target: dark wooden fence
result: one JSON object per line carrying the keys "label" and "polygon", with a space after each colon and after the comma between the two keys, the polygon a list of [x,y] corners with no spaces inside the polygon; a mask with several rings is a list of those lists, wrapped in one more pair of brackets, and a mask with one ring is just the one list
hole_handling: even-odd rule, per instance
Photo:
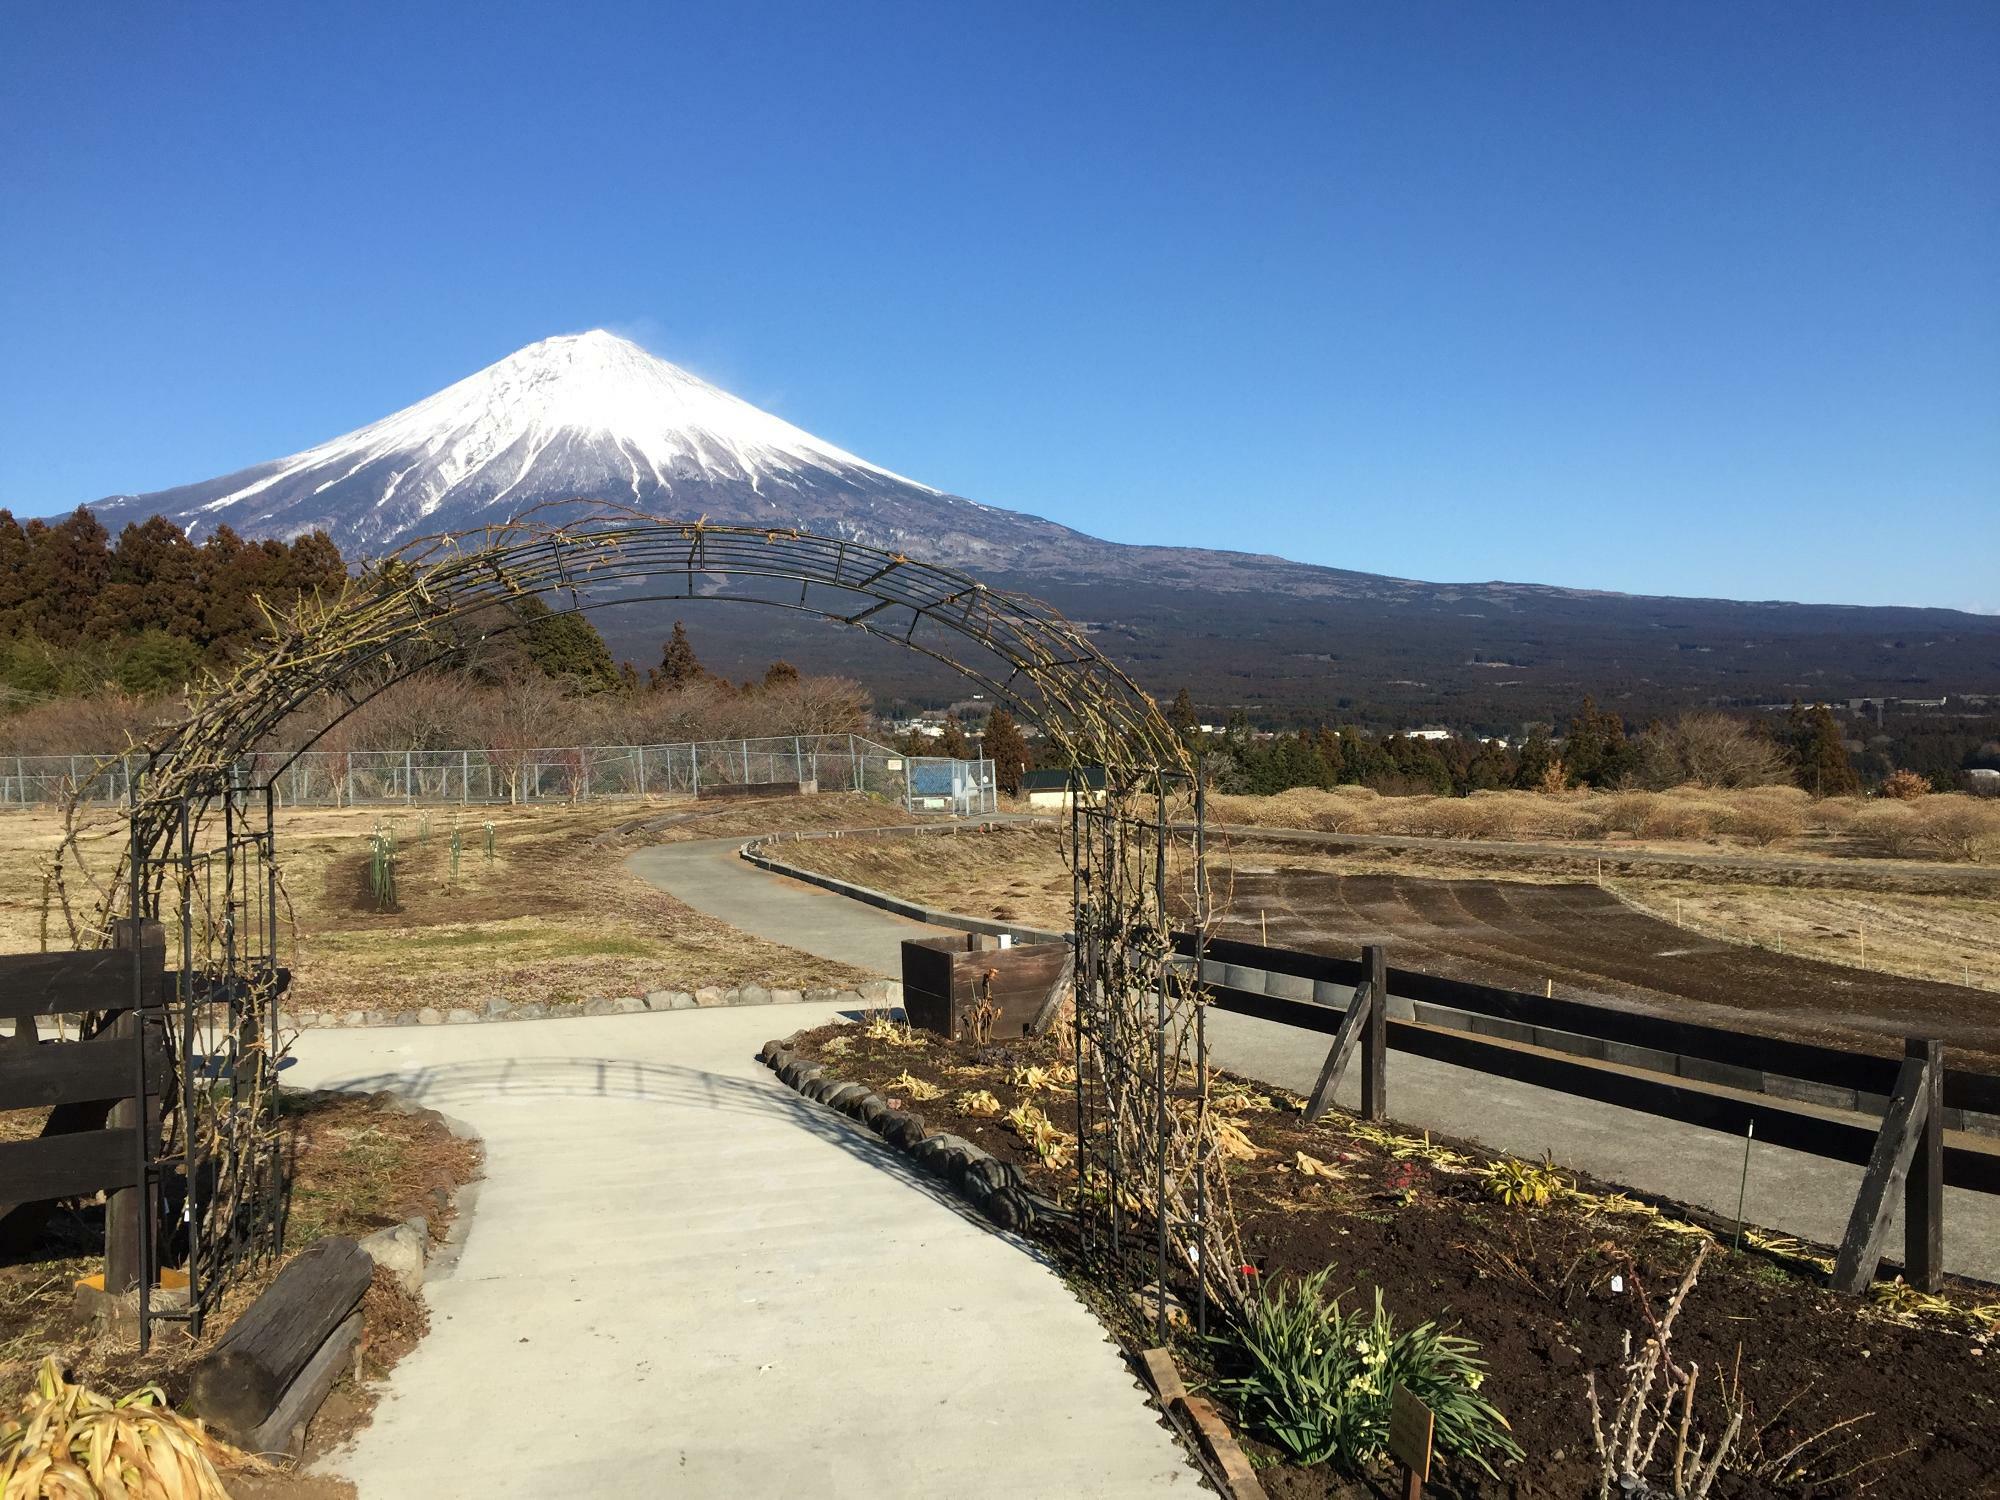
{"label": "dark wooden fence", "polygon": [[[1370,1029],[1379,1028],[1388,1049],[1741,1137],[1753,1124],[1758,1141],[1868,1168],[1847,1238],[1858,1247],[1843,1259],[1844,1281],[1865,1281],[1875,1264],[1859,1267],[1869,1244],[1878,1251],[1889,1204],[1904,1186],[1912,1281],[1935,1283],[1943,1185],[2000,1195],[2000,1152],[1943,1144],[1942,1132],[1953,1113],[2000,1117],[2000,1076],[1949,1069],[1936,1042],[1912,1038],[1901,1057],[1885,1057],[1466,982],[1384,965],[1380,987],[1365,986],[1372,957],[1354,960],[1224,940],[1204,944],[1205,974],[1216,1008],[1338,1037],[1348,1010],[1319,988],[1363,986],[1364,1005],[1379,995],[1384,1002]],[[1370,1115],[1386,1112],[1386,1077],[1379,1068],[1367,1092]],[[1880,1117],[1882,1121],[1831,1118],[1801,1103]],[[1314,999],[1270,991],[1312,988]],[[1176,945],[1192,957],[1194,940],[1182,934]],[[1394,1001],[1408,1002],[1409,1016],[1395,1015]]]}
{"label": "dark wooden fence", "polygon": [[[127,1291],[153,1268],[156,1210],[149,1171],[158,1147],[159,1102],[173,1072],[165,1029],[164,937],[158,923],[146,923],[119,948],[77,952],[0,955],[0,1022],[11,1026],[11,1035],[0,1035],[0,1110],[48,1109],[49,1113],[39,1137],[0,1144],[0,1239],[31,1237],[54,1200],[106,1192],[106,1290]],[[80,1039],[80,1019],[87,1014],[103,1018],[89,1039]]]}

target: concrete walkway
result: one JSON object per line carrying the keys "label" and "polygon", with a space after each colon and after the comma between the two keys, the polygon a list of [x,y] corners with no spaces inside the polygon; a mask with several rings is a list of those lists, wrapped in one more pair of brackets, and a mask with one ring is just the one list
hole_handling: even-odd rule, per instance
{"label": "concrete walkway", "polygon": [[[1550,1151],[1556,1162],[1604,1179],[1734,1216],[1744,1162],[1743,1142],[1713,1131],[1552,1092],[1394,1051],[1389,1058],[1389,1113],[1408,1128],[1441,1132],[1532,1160]],[[628,867],[685,902],[745,930],[898,978],[902,938],[942,932],[815,887],[760,870],[735,855],[741,839],[679,844],[640,852]],[[1826,1244],[1838,1243],[1859,1186],[1863,1169],[1768,1145],[1752,1145],[1745,1217],[1752,1223]],[[1214,1012],[1209,1027],[1212,1057],[1222,1068],[1303,1094],[1310,1092],[1327,1047],[1327,1038],[1256,1018]],[[1945,1195],[1945,1265],[1958,1273],[2000,1283],[2000,1198],[1949,1188]],[[1353,1110],[1360,1103],[1357,1065],[1345,1077],[1337,1101]],[[1900,1226],[1890,1240],[1891,1259],[1901,1256]]]}
{"label": "concrete walkway", "polygon": [[458,1261],[426,1286],[432,1331],[393,1373],[372,1424],[322,1466],[354,1482],[363,1500],[440,1496],[963,1497],[1195,1495],[1198,1480],[1094,1318],[1024,1244],[971,1219],[864,1130],[782,1087],[753,1057],[763,1040],[833,1018],[826,1007],[788,1006],[445,1027],[311,1031],[299,1039],[288,1085],[396,1091],[469,1123],[485,1137],[487,1168]]}
{"label": "concrete walkway", "polygon": [[747,932],[887,977],[900,978],[900,944],[905,938],[937,935],[942,931],[842,897],[804,882],[768,874],[737,856],[745,838],[740,837],[686,841],[639,850],[626,858],[627,869],[696,909]]}

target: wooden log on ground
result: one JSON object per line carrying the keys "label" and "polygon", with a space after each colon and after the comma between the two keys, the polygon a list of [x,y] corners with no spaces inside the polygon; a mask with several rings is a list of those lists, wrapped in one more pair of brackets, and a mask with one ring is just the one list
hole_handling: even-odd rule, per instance
{"label": "wooden log on ground", "polygon": [[347,1368],[362,1329],[363,1315],[357,1310],[341,1323],[299,1373],[273,1412],[244,1444],[247,1450],[265,1457],[287,1456],[296,1458],[303,1450],[305,1433],[342,1371]]}
{"label": "wooden log on ground", "polygon": [[334,1333],[356,1309],[372,1278],[375,1262],[351,1238],[335,1237],[318,1241],[287,1264],[270,1285],[193,1368],[187,1407],[236,1442],[247,1441],[272,1417],[294,1383]]}

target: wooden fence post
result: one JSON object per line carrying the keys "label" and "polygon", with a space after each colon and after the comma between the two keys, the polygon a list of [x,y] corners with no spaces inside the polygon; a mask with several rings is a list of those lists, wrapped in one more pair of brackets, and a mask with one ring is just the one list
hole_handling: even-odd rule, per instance
{"label": "wooden fence post", "polygon": [[1309,1123],[1317,1122],[1331,1105],[1336,1091],[1376,1000],[1370,981],[1364,978],[1356,983],[1349,1006],[1340,1023],[1302,1118]]}
{"label": "wooden fence post", "polygon": [[1906,1056],[1923,1058],[1927,1087],[1922,1133],[1905,1186],[1905,1279],[1925,1292],[1935,1292],[1941,1283],[1943,1222],[1943,1088],[1945,1073],[1942,1042],[1934,1039],[1912,1039],[1906,1042]]}
{"label": "wooden fence post", "polygon": [[1934,1287],[1941,1257],[1942,1216],[1942,1044],[1935,1040],[1912,1039],[1906,1043],[1906,1054],[1837,1255],[1833,1279],[1835,1289],[1855,1296],[1865,1292],[1874,1279],[1887,1237],[1894,1200],[1900,1188],[1905,1198],[1907,1271],[1912,1278],[1927,1276]]}
{"label": "wooden fence post", "polygon": [[[105,1216],[105,1291],[114,1295],[130,1290],[144,1280],[150,1286],[157,1256],[158,1194],[152,1182],[151,1161],[156,1152],[160,1115],[160,1092],[165,1080],[146,1078],[144,1097],[137,1095],[144,1057],[153,1049],[145,1045],[147,1029],[164,1025],[164,1017],[125,1005],[113,1019],[105,1035],[112,1044],[132,1047],[135,1060],[133,1093],[113,1103],[106,1123],[109,1129],[134,1129],[137,1138],[138,1182],[107,1194]],[[157,949],[164,958],[164,929],[158,921],[135,922],[121,919],[116,932],[116,947],[125,950]]]}
{"label": "wooden fence post", "polygon": [[1379,945],[1369,945],[1363,948],[1363,960],[1371,1002],[1365,1021],[1362,1048],[1362,1116],[1371,1121],[1387,1119],[1386,1088],[1387,994],[1385,949]]}

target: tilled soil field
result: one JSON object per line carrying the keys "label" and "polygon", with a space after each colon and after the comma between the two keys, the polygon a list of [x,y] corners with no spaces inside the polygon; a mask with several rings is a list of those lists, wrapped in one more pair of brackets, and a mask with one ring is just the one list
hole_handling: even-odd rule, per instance
{"label": "tilled soil field", "polygon": [[[1587,854],[1555,873],[1523,868],[1494,878],[1454,860],[1476,844],[1435,840],[1417,869],[1406,852],[1376,850],[1338,857],[1240,838],[1212,851],[1212,889],[1229,937],[1353,958],[1363,943],[1382,942],[1395,966],[1502,987],[1617,1005],[1687,1020],[1893,1054],[1906,1036],[1935,1036],[1947,1042],[1953,1065],[2000,1071],[2000,989],[1993,989],[2000,904],[1957,889],[1923,895],[1823,889],[1816,874],[1773,885],[1719,885],[1708,879],[1590,882]],[[778,851],[789,862],[946,909],[1055,929],[1068,925],[1071,879],[1054,829],[1016,824],[970,828],[932,837],[805,841]],[[1904,973],[1868,967],[1877,958]]]}
{"label": "tilled soil field", "polygon": [[[1446,1463],[1427,1492],[1456,1497],[1576,1497],[1597,1491],[1586,1380],[1594,1371],[1603,1400],[1615,1401],[1620,1340],[1629,1329],[1641,1340],[1707,1233],[1696,1225],[1581,1178],[1567,1177],[1547,1207],[1509,1206],[1493,1197],[1486,1174],[1491,1154],[1453,1141],[1399,1138],[1339,1113],[1308,1127],[1295,1099],[1256,1084],[1227,1088],[1249,1151],[1226,1164],[1247,1258],[1265,1282],[1334,1266],[1335,1284],[1365,1302],[1378,1286],[1400,1327],[1436,1318],[1477,1342],[1490,1371],[1481,1391],[1501,1406],[1527,1455],[1491,1480],[1464,1463]],[[1846,1300],[1823,1290],[1823,1269],[1805,1248],[1751,1237],[1772,1249],[1733,1251],[1716,1244],[1675,1328],[1675,1358],[1700,1361],[1705,1402],[1737,1378],[1748,1408],[1742,1450],[1714,1488],[1716,1497],[1872,1495],[1894,1500],[2000,1494],[2000,1404],[1993,1373],[2000,1306],[1980,1306],[1977,1288],[1959,1287],[1951,1311]],[[931,1131],[951,1131],[1020,1166],[1036,1189],[1063,1202],[1073,1195],[1075,1113],[1057,1049],[1045,1042],[954,1043],[899,1028],[834,1025],[793,1039],[798,1050],[922,1117]],[[1292,1467],[1251,1432],[1244,1435],[1274,1500],[1386,1494],[1394,1475]],[[1065,1229],[1038,1230],[1085,1297],[1134,1350],[1153,1342],[1151,1319],[1136,1314],[1125,1289],[1103,1290],[1104,1266],[1084,1263]],[[1203,1342],[1182,1331],[1173,1344],[1190,1383],[1210,1380],[1230,1358],[1226,1341]],[[1009,1125],[1004,1112],[1027,1103],[1057,1127],[1052,1165]],[[1717,1418],[1706,1405],[1695,1430]]]}
{"label": "tilled soil field", "polygon": [[1711,940],[1633,909],[1597,885],[1346,875],[1239,858],[1232,869],[1232,903],[1222,931],[1228,937],[1351,957],[1366,943],[1384,943],[1394,965],[1481,983],[1578,999],[1604,998],[1655,1013],[1838,1045],[1879,1038],[1874,1050],[1899,1051],[1904,1036],[1938,1036],[1963,1060],[2000,1067],[2000,994],[1850,967]]}

